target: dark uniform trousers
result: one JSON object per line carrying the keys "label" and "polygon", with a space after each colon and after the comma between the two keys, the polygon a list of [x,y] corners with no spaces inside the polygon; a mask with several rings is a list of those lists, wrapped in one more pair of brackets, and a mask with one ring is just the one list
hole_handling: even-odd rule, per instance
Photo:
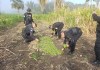
{"label": "dark uniform trousers", "polygon": [[97,59],[95,60],[100,62],[100,16],[98,16],[98,15],[94,13],[92,14],[93,20],[97,22],[96,33],[96,39],[94,49],[96,58]]}
{"label": "dark uniform trousers", "polygon": [[97,32],[96,37],[97,39],[96,40],[94,49],[96,57],[97,58],[95,59],[100,61],[100,33]]}

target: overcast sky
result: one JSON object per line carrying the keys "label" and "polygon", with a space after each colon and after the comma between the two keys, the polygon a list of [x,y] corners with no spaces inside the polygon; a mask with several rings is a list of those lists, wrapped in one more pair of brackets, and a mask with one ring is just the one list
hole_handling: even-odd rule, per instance
{"label": "overcast sky", "polygon": [[[10,0],[0,0],[0,11],[9,13],[10,12],[16,12],[16,10],[11,8],[11,4]],[[71,3],[78,4],[84,4],[85,2],[85,0],[64,0],[66,1],[73,2]],[[25,3],[29,1],[34,1],[34,3],[38,3],[38,0],[23,0],[24,2]],[[48,1],[52,1],[54,0],[50,0]]]}

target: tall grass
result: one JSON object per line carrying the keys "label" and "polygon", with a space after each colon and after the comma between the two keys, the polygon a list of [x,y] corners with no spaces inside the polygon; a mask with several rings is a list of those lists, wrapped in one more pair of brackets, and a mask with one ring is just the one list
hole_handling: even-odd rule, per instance
{"label": "tall grass", "polygon": [[20,15],[14,14],[0,14],[0,28],[5,28],[13,26],[13,25],[22,20],[22,17]]}
{"label": "tall grass", "polygon": [[72,11],[69,10],[71,9],[66,9],[64,8],[58,11],[47,14],[35,15],[33,17],[35,20],[45,22],[49,22],[47,23],[52,24],[57,21],[61,21],[65,23],[65,29],[76,26],[80,27],[82,30],[84,35],[90,35],[91,33],[95,33],[96,23],[93,22],[92,15],[93,11],[96,10],[94,11],[98,14],[100,14],[100,10],[99,9],[91,8],[93,9],[89,8],[83,7],[85,8],[78,8]]}

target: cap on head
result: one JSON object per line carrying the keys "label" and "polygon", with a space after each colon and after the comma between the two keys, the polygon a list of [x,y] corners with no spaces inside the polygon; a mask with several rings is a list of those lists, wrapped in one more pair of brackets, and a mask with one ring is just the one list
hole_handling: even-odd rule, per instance
{"label": "cap on head", "polygon": [[31,12],[31,9],[29,8],[28,7],[27,12]]}

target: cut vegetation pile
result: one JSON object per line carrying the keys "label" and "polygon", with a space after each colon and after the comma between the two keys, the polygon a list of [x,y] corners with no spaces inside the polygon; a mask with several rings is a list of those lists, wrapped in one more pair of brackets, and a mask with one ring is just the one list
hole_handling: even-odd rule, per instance
{"label": "cut vegetation pile", "polygon": [[50,37],[46,36],[42,37],[40,39],[39,47],[43,52],[52,56],[55,56],[61,54],[61,51],[57,49],[54,43]]}

